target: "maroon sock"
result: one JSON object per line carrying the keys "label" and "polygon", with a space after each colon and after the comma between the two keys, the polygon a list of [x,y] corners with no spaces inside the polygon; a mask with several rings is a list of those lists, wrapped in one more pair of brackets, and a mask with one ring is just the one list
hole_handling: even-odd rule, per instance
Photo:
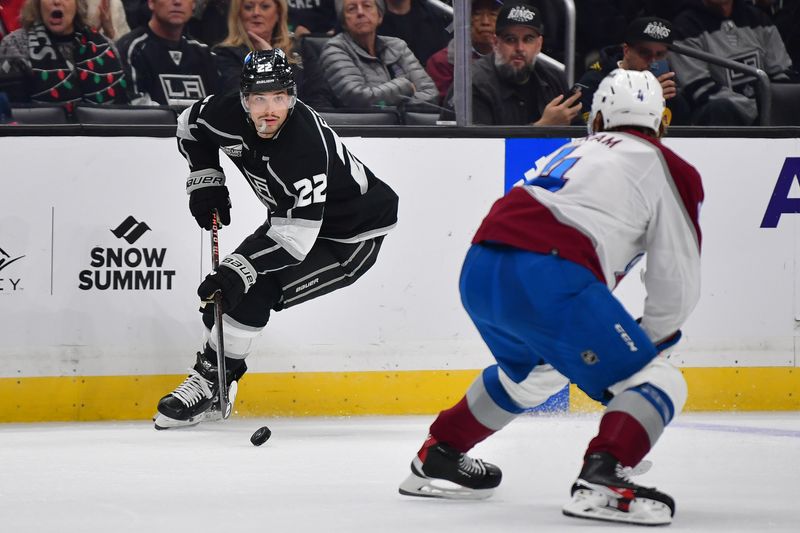
{"label": "maroon sock", "polygon": [[644,428],[633,416],[625,412],[613,411],[605,414],[601,420],[598,434],[590,443],[586,452],[586,456],[598,452],[607,452],[614,456],[622,465],[632,467],[638,464],[650,450],[651,446],[648,434]]}
{"label": "maroon sock", "polygon": [[470,410],[465,396],[452,408],[442,411],[430,427],[430,435],[439,442],[446,443],[460,452],[465,453],[481,441],[492,435],[495,431],[488,428],[480,423]]}

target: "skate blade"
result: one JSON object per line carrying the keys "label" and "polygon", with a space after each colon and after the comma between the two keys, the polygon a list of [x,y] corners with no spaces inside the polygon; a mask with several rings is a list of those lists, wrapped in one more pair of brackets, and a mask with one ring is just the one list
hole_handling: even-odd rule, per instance
{"label": "skate blade", "polygon": [[235,400],[236,396],[238,392],[238,381],[232,381],[228,391],[228,402],[226,407],[226,411],[223,417],[224,419],[228,419],[232,413]]}
{"label": "skate blade", "polygon": [[637,498],[632,501],[627,512],[622,511],[615,507],[616,501],[596,491],[587,489],[579,489],[574,493],[572,501],[565,505],[562,509],[563,515],[571,517],[650,526],[669,525],[672,521],[671,508],[662,502],[645,498]]}
{"label": "skate blade", "polygon": [[399,487],[399,494],[409,496],[461,500],[481,500],[489,498],[493,493],[495,489],[471,489],[445,480],[421,477],[411,473],[408,477]]}
{"label": "skate blade", "polygon": [[192,427],[198,425],[200,422],[205,420],[204,413],[186,420],[179,420],[168,417],[158,412],[153,419],[155,430],[161,430],[181,428]]}

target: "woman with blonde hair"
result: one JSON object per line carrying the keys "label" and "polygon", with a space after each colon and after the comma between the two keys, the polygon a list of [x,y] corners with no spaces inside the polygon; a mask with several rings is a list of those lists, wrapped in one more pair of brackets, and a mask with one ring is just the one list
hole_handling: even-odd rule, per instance
{"label": "woman with blonde hair", "polygon": [[127,82],[117,50],[108,39],[87,25],[87,13],[86,0],[27,0],[21,12],[21,27],[8,35],[0,43],[0,63],[7,62],[7,76],[16,76],[21,80],[22,88],[19,94],[13,94],[11,99],[41,103],[60,103],[70,109],[79,101],[97,104],[128,103]]}
{"label": "woman with blonde hair", "polygon": [[[288,9],[287,0],[231,0],[228,16],[228,37],[214,48],[225,92],[238,87],[244,58],[252,50],[269,50],[275,48],[283,50],[290,63],[297,64],[300,58],[293,50],[292,36],[288,27]],[[296,77],[299,69],[295,68]]]}

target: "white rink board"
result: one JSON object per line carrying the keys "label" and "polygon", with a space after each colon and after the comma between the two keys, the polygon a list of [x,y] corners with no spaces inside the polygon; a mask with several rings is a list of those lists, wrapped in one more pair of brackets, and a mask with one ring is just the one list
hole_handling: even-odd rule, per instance
{"label": "white rink board", "polygon": [[[192,361],[202,332],[195,289],[209,263],[207,237],[190,217],[183,183],[188,170],[172,139],[131,138],[5,137],[0,143],[4,171],[0,179],[0,279],[0,376],[119,375],[182,373]],[[385,241],[378,264],[354,286],[273,316],[248,365],[254,372],[443,369],[483,368],[491,359],[461,307],[457,290],[458,271],[472,234],[503,188],[504,140],[494,139],[344,139],[347,146],[400,195],[400,223]],[[685,340],[677,350],[686,366],[795,366],[797,215],[784,215],[775,230],[758,227],[786,156],[800,156],[798,139],[668,139],[666,143],[699,169],[704,179],[707,199],[703,209],[703,297],[684,330]],[[92,268],[92,248],[121,250],[135,260],[144,249],[161,257],[161,290],[81,290],[81,271],[104,278],[107,268]],[[222,156],[233,201],[233,225],[221,232],[222,253],[228,252],[265,218],[265,212],[234,167]],[[618,293],[634,315],[641,313],[643,290],[636,271],[624,281]],[[132,245],[110,233],[129,216],[149,227]],[[120,274],[144,269],[124,267]]]}

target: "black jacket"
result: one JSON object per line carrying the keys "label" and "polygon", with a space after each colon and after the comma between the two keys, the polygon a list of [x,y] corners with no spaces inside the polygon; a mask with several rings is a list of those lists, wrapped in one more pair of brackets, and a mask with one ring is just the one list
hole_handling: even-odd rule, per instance
{"label": "black jacket", "polygon": [[[539,120],[546,105],[558,95],[566,95],[568,91],[565,77],[563,73],[541,61],[536,62],[529,80],[524,85],[515,85],[501,79],[498,75],[494,62],[495,54],[491,53],[472,63],[473,123],[484,125],[528,125]],[[451,108],[453,99],[452,86],[446,100]],[[452,112],[443,112],[442,119],[452,119]]]}

